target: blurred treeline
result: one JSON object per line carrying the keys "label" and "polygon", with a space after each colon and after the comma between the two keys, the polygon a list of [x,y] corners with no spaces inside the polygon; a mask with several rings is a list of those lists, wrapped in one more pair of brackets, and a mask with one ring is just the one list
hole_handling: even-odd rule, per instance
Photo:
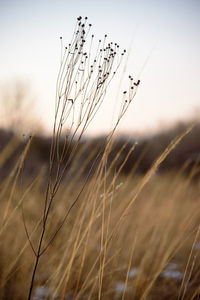
{"label": "blurred treeline", "polygon": [[[27,128],[34,128],[38,133],[43,131],[37,128],[42,128],[35,109],[35,102],[30,92],[30,88],[26,82],[20,81],[8,83],[0,88],[0,98],[1,108],[0,113],[2,128],[0,128],[0,179],[6,178],[17,162],[29,137],[27,136],[22,136],[21,132],[27,132]],[[174,127],[162,130],[156,133],[137,137],[132,134],[132,136],[121,135],[116,136],[113,142],[111,151],[108,156],[107,164],[111,165],[113,161],[115,162],[112,167],[114,173],[120,169],[121,174],[125,175],[138,173],[143,174],[150,168],[155,160],[164,150],[175,137],[179,135],[190,125],[188,122],[177,123]],[[196,173],[194,177],[198,176],[198,165],[200,158],[200,123],[197,123],[190,134],[188,134],[168,157],[160,167],[159,173],[170,171],[175,171],[183,169],[187,176],[193,167]],[[83,176],[95,169],[105,149],[107,139],[106,135],[94,138],[90,138],[84,137],[80,143],[76,154],[67,169],[66,175],[74,176],[81,168]],[[23,166],[23,172],[29,176],[37,175],[39,170],[44,169],[47,175],[49,166],[49,157],[52,137],[36,134],[32,140],[30,149]],[[66,161],[73,146],[71,143],[67,148]],[[60,139],[60,149],[62,149],[66,138]],[[132,152],[131,148],[137,141],[137,144]],[[73,142],[76,143],[76,138]],[[68,140],[70,141],[70,135]]]}
{"label": "blurred treeline", "polygon": [[[136,138],[124,135],[119,136],[114,139],[107,163],[109,166],[115,160],[113,167],[113,173],[121,168],[121,175],[136,174],[134,173],[144,174],[152,165],[155,160],[164,150],[174,138],[184,131],[190,125],[187,123],[180,123],[172,128],[161,131],[152,135]],[[199,173],[198,166],[200,159],[200,124],[196,124],[191,133],[187,135],[167,158],[161,166],[158,172],[160,174],[164,172],[183,170],[187,176],[193,167],[196,173],[195,178]],[[85,176],[90,172],[92,167],[95,171],[97,165],[100,160],[106,145],[106,136],[102,136],[94,138],[85,138],[81,141],[71,164],[73,164],[73,170],[70,170],[70,176],[75,175],[84,166],[84,171],[82,175]],[[0,179],[4,178],[8,175],[19,158],[29,137],[20,136],[11,131],[0,129]],[[30,149],[23,166],[23,172],[28,176],[37,175],[39,171],[43,168],[48,172],[50,148],[51,146],[51,137],[41,136],[37,135],[33,137]],[[62,138],[60,142],[60,150],[66,139]],[[67,156],[69,157],[72,143],[68,148]],[[131,150],[134,144],[136,144],[133,150]],[[67,170],[65,175],[69,174]]]}

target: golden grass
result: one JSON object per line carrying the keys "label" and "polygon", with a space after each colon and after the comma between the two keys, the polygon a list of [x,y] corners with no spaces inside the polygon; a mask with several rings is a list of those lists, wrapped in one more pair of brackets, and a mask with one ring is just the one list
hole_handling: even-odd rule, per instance
{"label": "golden grass", "polygon": [[[41,257],[34,285],[33,295],[38,293],[38,288],[43,286],[49,294],[43,299],[65,299],[66,295],[73,295],[74,299],[196,299],[199,291],[199,283],[198,279],[200,267],[198,247],[199,239],[199,185],[193,183],[183,176],[182,172],[152,176],[155,172],[155,167],[159,160],[145,176],[132,175],[128,177],[123,177],[116,173],[112,173],[110,167],[106,166],[106,159],[90,178],[80,196],[79,200],[71,211],[63,227],[47,250]],[[1,237],[0,247],[1,283],[0,293],[1,299],[17,299],[26,299],[30,282],[34,256],[25,232],[21,208],[22,202],[26,227],[33,246],[35,249],[40,233],[42,215],[41,204],[44,198],[43,185],[43,176],[42,172],[35,178],[24,178],[16,172],[15,178],[6,185],[6,180],[0,188],[5,190],[1,194],[0,209],[2,224],[0,233]],[[56,197],[56,204],[51,211],[45,236],[44,249],[63,217],[84,183],[81,175],[83,171],[82,167],[71,181],[69,175],[62,182]],[[86,162],[82,162],[83,169]]]}

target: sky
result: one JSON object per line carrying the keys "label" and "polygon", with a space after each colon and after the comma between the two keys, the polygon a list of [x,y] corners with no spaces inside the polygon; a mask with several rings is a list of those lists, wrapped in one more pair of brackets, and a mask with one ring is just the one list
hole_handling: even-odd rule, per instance
{"label": "sky", "polygon": [[135,99],[120,125],[120,130],[127,132],[148,132],[191,117],[200,118],[200,0],[142,0],[138,1],[132,0],[104,0],[100,1],[80,0],[71,1],[65,0],[49,1],[41,0],[0,0],[0,87],[20,79],[29,85],[34,96],[37,115],[45,125],[46,130],[51,127],[54,113],[55,85],[60,61],[60,41],[58,37],[62,36],[64,41],[69,42],[73,32],[77,16],[88,16],[89,22],[93,25],[92,30],[97,40],[107,34],[110,39],[119,43],[122,49],[127,49],[128,57],[126,63],[126,71],[121,70],[112,84],[104,103],[95,119],[88,129],[88,134],[96,135],[109,131],[113,124],[113,118],[116,108],[115,99],[121,95],[119,87],[123,90],[128,73],[141,80]]}

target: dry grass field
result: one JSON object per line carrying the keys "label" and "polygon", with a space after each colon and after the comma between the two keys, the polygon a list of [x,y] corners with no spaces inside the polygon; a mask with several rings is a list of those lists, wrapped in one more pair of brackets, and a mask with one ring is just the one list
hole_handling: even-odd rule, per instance
{"label": "dry grass field", "polygon": [[[199,257],[200,246],[199,225],[199,196],[200,188],[197,182],[191,182],[195,169],[187,176],[183,175],[184,168],[178,172],[165,173],[161,175],[156,175],[153,168],[143,176],[134,173],[134,165],[133,172],[128,176],[120,176],[120,170],[114,172],[114,165],[117,161],[117,156],[110,166],[106,169],[106,160],[101,162],[91,176],[84,181],[82,175],[87,161],[83,162],[78,172],[74,173],[76,160],[71,164],[69,173],[62,182],[52,204],[52,208],[49,214],[38,267],[34,280],[33,299],[198,299],[199,291],[200,262]],[[0,251],[1,278],[0,299],[27,299],[37,247],[43,225],[43,215],[45,192],[44,181],[45,167],[41,169],[39,175],[32,177],[22,176],[28,159],[27,149],[30,145],[29,141],[10,174],[1,182],[0,197],[1,228]],[[61,229],[53,240],[52,239],[67,213],[67,217]],[[76,200],[72,210],[71,205]],[[83,151],[87,151],[87,145]]]}

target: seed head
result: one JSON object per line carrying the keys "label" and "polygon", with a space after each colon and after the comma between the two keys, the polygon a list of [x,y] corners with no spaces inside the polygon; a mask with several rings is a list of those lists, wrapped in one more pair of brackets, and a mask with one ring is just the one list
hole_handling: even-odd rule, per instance
{"label": "seed head", "polygon": [[140,80],[138,80],[137,83],[134,83],[135,86],[138,86],[140,84]]}

